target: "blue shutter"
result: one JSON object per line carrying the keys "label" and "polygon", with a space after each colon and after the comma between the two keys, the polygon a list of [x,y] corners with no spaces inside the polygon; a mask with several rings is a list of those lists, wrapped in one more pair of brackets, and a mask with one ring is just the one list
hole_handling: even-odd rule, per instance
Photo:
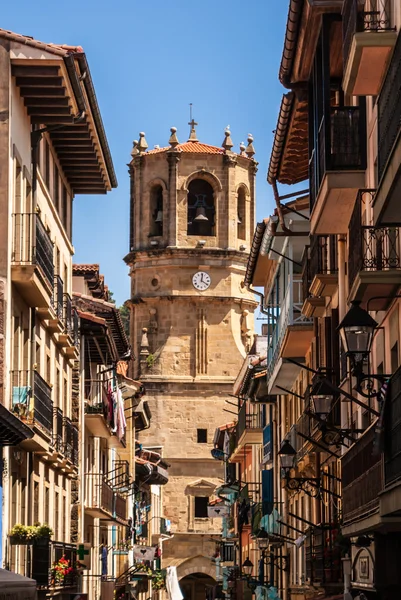
{"label": "blue shutter", "polygon": [[274,489],[273,468],[262,471],[262,512],[263,516],[271,514],[273,510],[274,498]]}
{"label": "blue shutter", "polygon": [[263,461],[265,464],[273,461],[273,429],[272,424],[269,424],[264,427],[263,432]]}

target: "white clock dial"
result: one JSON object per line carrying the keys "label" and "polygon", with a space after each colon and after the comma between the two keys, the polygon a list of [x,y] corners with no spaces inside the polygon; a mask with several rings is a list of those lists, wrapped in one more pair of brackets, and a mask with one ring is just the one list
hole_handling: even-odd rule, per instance
{"label": "white clock dial", "polygon": [[209,287],[211,283],[211,279],[210,275],[206,272],[202,271],[199,271],[193,275],[192,280],[193,285],[196,289],[200,291],[204,291],[209,288]]}

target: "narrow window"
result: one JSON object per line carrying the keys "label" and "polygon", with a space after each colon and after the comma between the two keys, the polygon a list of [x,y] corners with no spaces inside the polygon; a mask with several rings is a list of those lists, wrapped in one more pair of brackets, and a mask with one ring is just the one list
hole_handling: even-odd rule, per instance
{"label": "narrow window", "polygon": [[246,193],[244,187],[239,187],[237,195],[237,237],[242,240],[246,240]]}
{"label": "narrow window", "polygon": [[150,216],[151,220],[150,224],[149,235],[150,237],[157,236],[163,236],[163,190],[160,185],[156,185],[151,189],[150,194]]}
{"label": "narrow window", "polygon": [[56,164],[54,161],[53,176],[53,182],[54,194],[53,203],[58,213],[59,213],[60,207],[59,205],[60,201],[59,185],[60,185],[58,169]]}
{"label": "narrow window", "polygon": [[215,206],[213,188],[207,181],[200,179],[195,179],[189,184],[188,191],[187,234],[192,236],[211,236],[215,235]]}
{"label": "narrow window", "polygon": [[399,365],[398,348],[398,342],[395,342],[391,349],[391,372],[393,373],[397,370]]}
{"label": "narrow window", "polygon": [[197,442],[200,443],[207,443],[207,429],[197,429]]}
{"label": "narrow window", "polygon": [[196,497],[194,498],[195,504],[195,518],[206,518],[208,517],[208,513],[207,509],[209,500],[208,497]]}
{"label": "narrow window", "polygon": [[48,189],[49,191],[50,183],[50,149],[47,140],[45,140],[45,182]]}

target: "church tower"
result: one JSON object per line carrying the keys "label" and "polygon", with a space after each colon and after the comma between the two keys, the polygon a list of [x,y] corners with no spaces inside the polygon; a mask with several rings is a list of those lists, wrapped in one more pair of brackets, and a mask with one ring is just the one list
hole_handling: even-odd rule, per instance
{"label": "church tower", "polygon": [[215,428],[235,418],[226,411],[233,384],[252,341],[255,299],[242,285],[254,229],[255,209],[255,165],[252,135],[248,137],[248,145],[241,144],[239,153],[234,152],[230,131],[226,130],[222,148],[201,143],[197,138],[196,124],[192,119],[189,140],[179,144],[176,128],[172,128],[168,147],[149,149],[143,132],[134,144],[129,170],[131,182],[130,215],[130,251],[125,260],[130,266],[131,288],[131,341],[136,358],[134,376],[144,383],[152,416],[150,428],[140,433],[140,444],[160,451],[169,465],[169,482],[163,488],[163,516],[170,520],[173,538],[163,542],[163,568],[175,564],[184,596],[192,600],[203,599],[205,585],[214,585],[215,567],[210,559],[215,549],[211,535],[220,533],[221,520],[207,518],[207,505],[223,480],[223,465],[211,457]]}

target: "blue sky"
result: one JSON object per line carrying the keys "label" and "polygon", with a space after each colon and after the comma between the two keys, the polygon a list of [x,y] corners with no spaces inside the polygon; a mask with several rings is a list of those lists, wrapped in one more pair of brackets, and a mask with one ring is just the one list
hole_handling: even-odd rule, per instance
{"label": "blue sky", "polygon": [[116,170],[119,186],[106,196],[77,196],[74,202],[74,230],[75,262],[98,263],[119,305],[129,297],[128,269],[122,259],[128,251],[129,195],[129,180],[127,170],[133,140],[138,138],[138,131],[145,131],[150,149],[154,144],[167,145],[171,125],[177,127],[179,140],[184,142],[188,138],[189,102],[193,102],[199,141],[220,146],[224,138],[224,129],[229,124],[236,151],[249,132],[253,134],[259,168],[257,176],[257,220],[269,215],[273,207],[272,191],[266,181],[266,173],[283,90],[278,80],[278,71],[282,53],[288,4],[285,0],[255,0],[251,3],[238,0],[141,0],[116,0],[112,2],[88,0],[73,4],[63,4],[47,0],[21,0],[17,3],[5,3],[1,11],[1,27],[48,42],[81,45],[86,52]]}

